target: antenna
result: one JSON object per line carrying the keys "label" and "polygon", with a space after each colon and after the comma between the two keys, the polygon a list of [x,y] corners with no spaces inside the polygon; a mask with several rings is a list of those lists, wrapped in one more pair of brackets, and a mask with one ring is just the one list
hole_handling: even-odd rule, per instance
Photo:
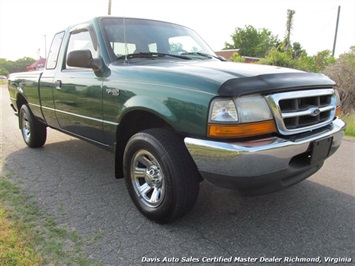
{"label": "antenna", "polygon": [[128,61],[127,54],[128,56],[128,48],[126,38],[126,28],[125,17],[123,17],[123,23],[124,31],[124,35],[125,51],[125,63],[129,62]]}

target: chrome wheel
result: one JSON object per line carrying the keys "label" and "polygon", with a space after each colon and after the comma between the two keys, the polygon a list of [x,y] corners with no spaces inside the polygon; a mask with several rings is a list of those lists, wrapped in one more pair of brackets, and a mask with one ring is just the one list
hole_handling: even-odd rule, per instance
{"label": "chrome wheel", "polygon": [[28,143],[30,141],[31,135],[31,128],[28,116],[27,115],[24,111],[21,117],[21,128],[23,137],[26,143]]}
{"label": "chrome wheel", "polygon": [[165,186],[164,175],[158,162],[156,158],[149,152],[145,150],[140,150],[135,153],[131,162],[131,179],[135,193],[136,193],[141,203],[148,207],[155,208],[160,206],[164,199],[165,195]]}
{"label": "chrome wheel", "polygon": [[23,104],[20,109],[19,114],[19,127],[21,131],[22,136],[25,142],[29,147],[34,148],[38,148],[43,146],[46,140],[47,133],[46,130],[46,125],[42,123],[40,123],[32,113],[27,104]]}
{"label": "chrome wheel", "polygon": [[170,222],[184,215],[191,210],[197,199],[199,187],[199,182],[197,169],[184,145],[183,140],[170,130],[162,128],[154,128],[138,132],[129,139],[124,150],[123,161],[124,178],[130,197],[140,212],[148,218],[159,223],[165,223]]}

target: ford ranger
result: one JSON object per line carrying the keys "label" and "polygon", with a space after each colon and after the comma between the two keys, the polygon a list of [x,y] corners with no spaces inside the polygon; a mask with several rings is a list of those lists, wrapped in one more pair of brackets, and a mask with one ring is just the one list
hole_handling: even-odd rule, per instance
{"label": "ford ranger", "polygon": [[322,74],[310,73],[273,66],[225,62],[223,58],[217,56],[205,42],[192,30],[186,27],[170,23],[152,20],[112,17],[97,17],[87,22],[70,27],[54,35],[44,71],[11,74],[9,78],[9,91],[12,107],[18,116],[23,139],[29,147],[38,148],[45,144],[47,126],[112,151],[115,157],[115,174],[117,178],[124,178],[130,196],[140,212],[153,221],[164,223],[172,221],[184,215],[192,209],[198,196],[200,182],[205,179],[218,186],[230,189],[237,189],[246,194],[253,195],[273,192],[293,185],[309,177],[321,168],[325,160],[335,152],[341,144],[345,123],[338,117],[340,110],[340,101],[334,82]]}

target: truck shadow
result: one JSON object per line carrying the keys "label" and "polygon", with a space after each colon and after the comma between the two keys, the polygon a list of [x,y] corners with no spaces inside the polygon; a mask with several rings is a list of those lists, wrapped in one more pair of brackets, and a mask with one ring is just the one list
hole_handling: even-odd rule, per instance
{"label": "truck shadow", "polygon": [[12,179],[18,182],[24,193],[32,195],[40,208],[57,220],[59,224],[65,224],[75,229],[82,235],[88,237],[104,231],[103,237],[97,240],[96,246],[84,246],[91,258],[99,260],[105,264],[116,263],[119,259],[123,263],[140,263],[143,256],[162,258],[166,256],[179,258],[190,256],[198,258],[220,256],[301,256],[306,257],[329,256],[354,256],[354,197],[349,195],[313,182],[312,178],[286,190],[272,194],[254,197],[243,197],[236,191],[221,189],[214,186],[205,181],[201,183],[199,196],[196,206],[189,215],[169,225],[160,225],[149,221],[139,214],[129,197],[123,180],[114,178],[114,159],[112,154],[79,140],[73,139],[66,141],[47,144],[41,149],[23,148],[9,155],[5,160],[5,168],[13,173]]}

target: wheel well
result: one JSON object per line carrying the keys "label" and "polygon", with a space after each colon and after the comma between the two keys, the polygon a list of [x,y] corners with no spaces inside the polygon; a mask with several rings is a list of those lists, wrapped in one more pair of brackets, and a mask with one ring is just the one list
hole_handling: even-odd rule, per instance
{"label": "wheel well", "polygon": [[[23,95],[19,94],[18,93],[16,102],[17,112],[18,117],[20,114],[20,110],[22,105],[27,104],[27,102],[25,98],[24,99]],[[20,121],[18,124],[18,125],[20,129]]]}
{"label": "wheel well", "polygon": [[20,109],[23,104],[27,104],[27,102],[25,98],[24,99],[23,95],[19,94],[18,93],[16,102],[17,108],[18,113]]}
{"label": "wheel well", "polygon": [[117,141],[115,149],[115,174],[116,178],[123,178],[123,168],[122,166],[124,149],[129,139],[135,134],[139,132],[147,129],[156,128],[166,128],[174,130],[168,123],[161,118],[156,115],[146,111],[132,111],[125,116],[122,120],[118,127],[117,132],[116,139]]}

